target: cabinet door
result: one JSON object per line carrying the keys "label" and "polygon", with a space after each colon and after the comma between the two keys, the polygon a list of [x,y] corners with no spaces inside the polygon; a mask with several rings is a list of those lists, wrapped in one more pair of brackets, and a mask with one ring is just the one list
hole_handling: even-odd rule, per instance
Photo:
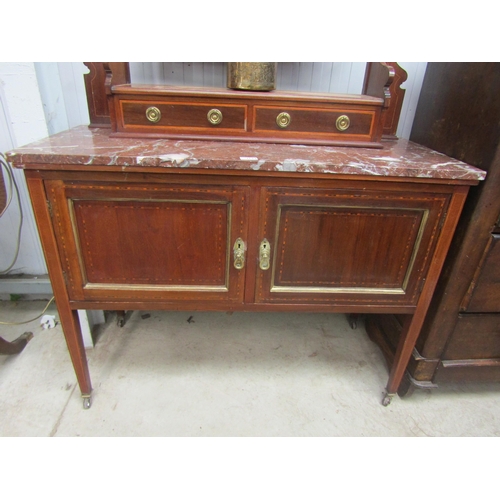
{"label": "cabinet door", "polygon": [[269,268],[258,270],[256,294],[257,301],[262,302],[351,306],[350,305],[414,307],[424,280],[438,235],[439,227],[449,200],[448,194],[431,194],[423,192],[360,189],[296,189],[272,188],[263,190],[261,211],[264,215],[260,230],[260,239],[268,241]]}
{"label": "cabinet door", "polygon": [[[136,300],[187,301],[192,300],[243,301],[244,265],[247,225],[244,216],[247,196],[245,187],[237,188],[186,184],[98,183],[47,181],[47,190],[52,208],[53,225],[63,262],[70,298],[74,300]],[[238,263],[234,259],[235,253],[233,247],[239,238]]]}

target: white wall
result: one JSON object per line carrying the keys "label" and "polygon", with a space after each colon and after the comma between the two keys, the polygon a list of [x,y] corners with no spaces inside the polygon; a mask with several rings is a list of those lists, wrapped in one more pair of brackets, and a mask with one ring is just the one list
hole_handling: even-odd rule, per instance
{"label": "white wall", "polygon": [[[5,152],[81,124],[88,124],[89,122],[83,78],[83,73],[89,70],[81,63],[0,63],[0,152]],[[14,174],[20,193],[23,222],[19,255],[9,274],[19,274],[42,275],[47,273],[46,267],[22,170],[13,169]],[[15,197],[9,208],[0,220],[0,270],[4,270],[9,266],[16,251],[20,211]]]}
{"label": "white wall", "polygon": [[[0,151],[3,152],[45,137],[48,133],[39,92],[37,79],[33,63],[0,63]],[[19,188],[23,218],[19,255],[11,272],[17,274],[46,274],[45,262],[42,253],[22,170],[13,169],[13,174]],[[18,230],[21,218],[21,213],[15,196],[9,208],[0,220],[0,270],[5,270],[11,263],[16,251]]]}
{"label": "white wall", "polygon": [[407,80],[401,87],[406,90],[401,113],[397,131],[397,136],[401,138],[409,139],[422,86],[427,66],[427,62],[400,62],[399,64],[408,74]]}
{"label": "white wall", "polygon": [[82,62],[74,63],[34,63],[38,81],[40,93],[48,129],[50,135],[81,125],[89,124],[89,116],[83,74],[88,73],[88,69]]}

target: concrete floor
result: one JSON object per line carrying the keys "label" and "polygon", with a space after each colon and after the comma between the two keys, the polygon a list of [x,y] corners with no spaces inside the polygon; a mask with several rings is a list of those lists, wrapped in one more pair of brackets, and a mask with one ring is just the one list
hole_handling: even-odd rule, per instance
{"label": "concrete floor", "polygon": [[[0,436],[286,436],[290,437],[381,436],[500,436],[500,384],[458,384],[431,391],[417,391],[408,399],[395,398],[388,408],[380,405],[388,375],[381,352],[368,338],[362,325],[351,331],[344,315],[316,314],[221,313],[137,311],[131,314],[123,328],[117,326],[112,316],[100,329],[95,347],[87,351],[94,390],[91,410],[83,410],[81,398],[60,326],[44,331],[37,320],[26,325],[14,326],[0,325],[0,336],[11,341],[27,330],[35,335],[21,354],[0,357]],[[0,321],[17,322],[34,317],[43,309],[44,303],[39,301],[4,302],[0,303]],[[58,315],[52,305],[48,312]]]}

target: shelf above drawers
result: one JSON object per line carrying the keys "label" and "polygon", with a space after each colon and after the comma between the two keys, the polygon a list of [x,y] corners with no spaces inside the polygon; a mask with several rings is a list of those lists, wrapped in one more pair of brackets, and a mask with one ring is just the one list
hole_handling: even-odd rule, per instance
{"label": "shelf above drawers", "polygon": [[233,140],[242,141],[302,144],[343,145],[373,147],[381,147],[383,99],[362,95],[350,95],[280,92],[246,92],[223,89],[129,85],[112,86],[112,93],[109,97],[113,136],[153,137]]}

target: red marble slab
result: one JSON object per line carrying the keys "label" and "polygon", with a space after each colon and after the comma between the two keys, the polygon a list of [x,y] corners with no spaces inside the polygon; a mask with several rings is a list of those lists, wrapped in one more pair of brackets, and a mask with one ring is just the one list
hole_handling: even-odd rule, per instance
{"label": "red marble slab", "polygon": [[382,149],[342,147],[291,145],[257,143],[129,138],[111,138],[109,129],[80,126],[19,148],[7,154],[8,160],[16,167],[27,169],[55,169],[70,166],[85,165],[87,170],[110,170],[133,171],[154,168],[222,169],[233,170],[303,172],[350,175],[468,180],[473,185],[486,177],[486,172],[407,140],[387,141]]}

